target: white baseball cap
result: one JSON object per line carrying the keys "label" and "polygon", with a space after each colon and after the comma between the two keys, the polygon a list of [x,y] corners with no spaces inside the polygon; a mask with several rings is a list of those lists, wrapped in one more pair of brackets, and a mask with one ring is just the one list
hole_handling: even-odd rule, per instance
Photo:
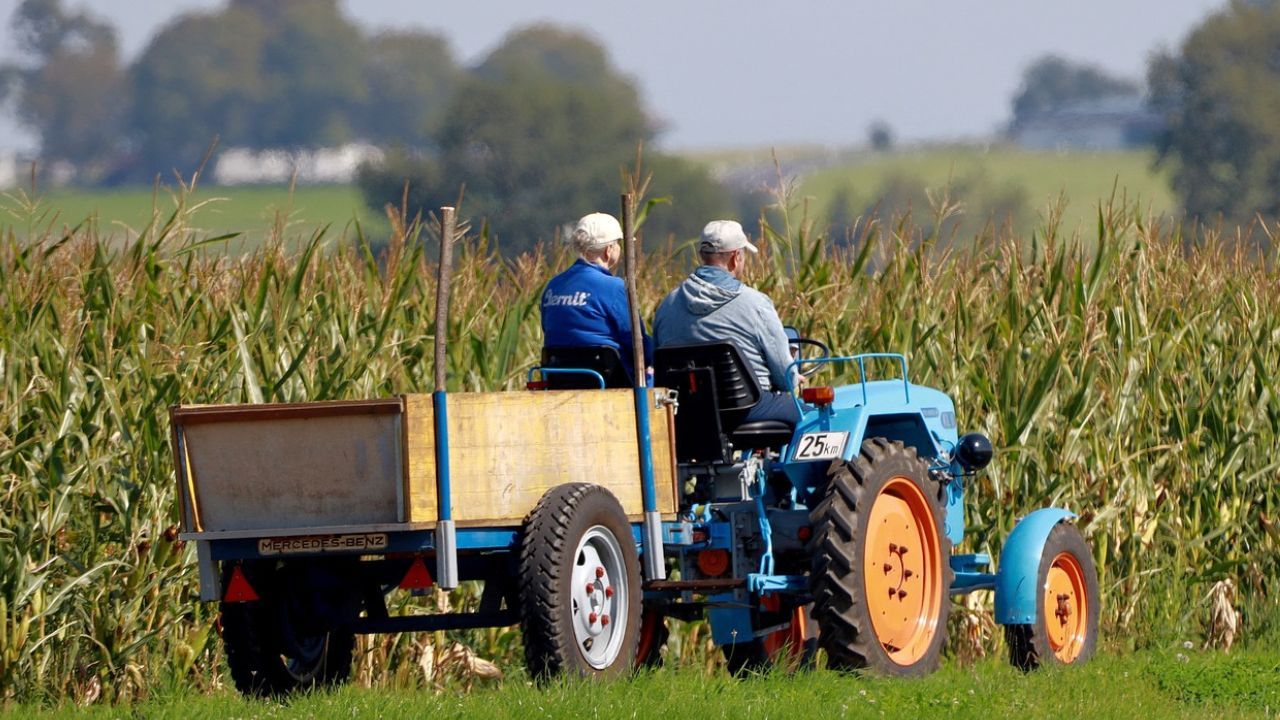
{"label": "white baseball cap", "polygon": [[595,212],[582,217],[576,224],[571,234],[570,239],[575,249],[580,252],[601,249],[622,240],[623,233],[619,221],[613,216],[605,213]]}
{"label": "white baseball cap", "polygon": [[732,220],[715,220],[708,223],[703,229],[698,251],[706,253],[716,253],[729,252],[744,248],[754,253],[759,251],[748,239],[740,223]]}

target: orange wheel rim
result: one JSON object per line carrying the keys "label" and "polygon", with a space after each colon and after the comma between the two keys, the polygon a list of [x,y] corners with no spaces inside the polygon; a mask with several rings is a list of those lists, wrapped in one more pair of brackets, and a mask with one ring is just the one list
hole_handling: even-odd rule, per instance
{"label": "orange wheel rim", "polygon": [[902,666],[911,665],[926,656],[939,629],[937,625],[944,589],[941,585],[942,571],[942,555],[933,510],[920,488],[908,478],[898,477],[889,481],[874,499],[868,522],[864,560],[864,573],[867,604],[875,634],[891,661]]}
{"label": "orange wheel rim", "polygon": [[1055,657],[1063,663],[1070,663],[1076,660],[1083,650],[1087,638],[1089,613],[1087,587],[1082,566],[1074,555],[1064,552],[1054,558],[1049,568],[1045,581],[1043,603],[1045,628],[1050,647]]}

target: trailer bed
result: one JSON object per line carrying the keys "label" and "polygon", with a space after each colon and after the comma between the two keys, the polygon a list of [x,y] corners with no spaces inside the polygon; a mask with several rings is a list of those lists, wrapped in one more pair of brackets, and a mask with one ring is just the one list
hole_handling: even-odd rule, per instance
{"label": "trailer bed", "polygon": [[[184,539],[203,540],[431,529],[437,521],[434,416],[431,395],[415,394],[380,400],[251,405],[175,406],[171,412]],[[549,487],[569,482],[591,482],[610,489],[633,521],[643,518],[633,393],[632,389],[535,392],[450,393],[448,419],[453,518],[459,527],[517,527]],[[658,512],[673,518],[677,503],[673,407],[656,401],[666,392],[652,389],[651,441]]]}

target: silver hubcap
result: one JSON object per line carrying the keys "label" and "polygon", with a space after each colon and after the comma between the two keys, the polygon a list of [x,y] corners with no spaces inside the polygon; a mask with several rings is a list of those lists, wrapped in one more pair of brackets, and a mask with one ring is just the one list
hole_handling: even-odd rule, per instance
{"label": "silver hubcap", "polygon": [[603,669],[612,665],[618,657],[626,630],[627,618],[627,580],[621,549],[615,536],[606,528],[597,524],[586,531],[576,550],[571,578],[571,597],[573,630],[578,647],[589,664],[595,669]]}

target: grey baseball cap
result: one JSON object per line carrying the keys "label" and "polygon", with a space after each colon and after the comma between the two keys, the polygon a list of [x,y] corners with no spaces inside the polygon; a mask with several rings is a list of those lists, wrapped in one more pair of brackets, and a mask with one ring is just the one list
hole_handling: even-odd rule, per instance
{"label": "grey baseball cap", "polygon": [[740,223],[732,220],[715,220],[708,223],[703,229],[698,251],[706,253],[716,253],[729,252],[744,248],[754,253],[759,251],[748,239]]}

